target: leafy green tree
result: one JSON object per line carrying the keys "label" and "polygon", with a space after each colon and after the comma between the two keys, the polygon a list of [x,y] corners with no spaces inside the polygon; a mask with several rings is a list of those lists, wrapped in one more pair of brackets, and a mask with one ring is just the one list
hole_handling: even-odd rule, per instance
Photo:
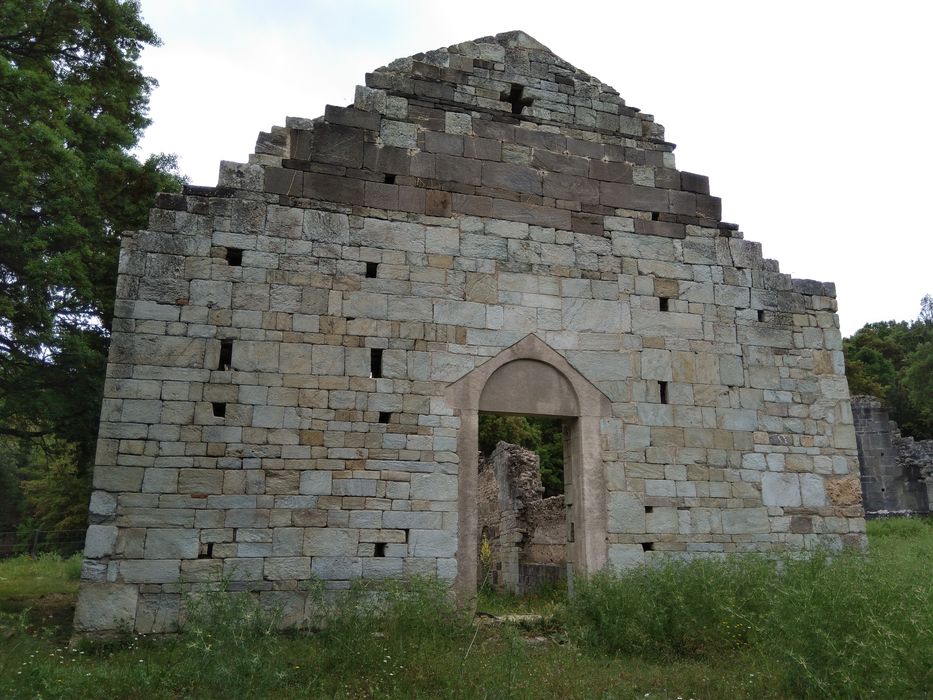
{"label": "leafy green tree", "polygon": [[921,302],[921,314],[915,322],[881,322],[867,324],[843,342],[849,386],[852,394],[871,394],[883,400],[889,407],[892,419],[896,421],[903,433],[919,439],[933,438],[933,309],[933,299],[927,294]]}
{"label": "leafy green tree", "polygon": [[156,156],[141,163],[130,154],[148,123],[147,104],[154,81],[142,74],[138,61],[142,47],[159,43],[155,33],[141,20],[138,2],[114,0],[18,0],[0,3],[0,435],[31,441],[51,436],[71,444],[79,475],[85,481],[93,455],[113,309],[120,232],[142,227],[158,190],[177,190],[180,184],[172,157]]}

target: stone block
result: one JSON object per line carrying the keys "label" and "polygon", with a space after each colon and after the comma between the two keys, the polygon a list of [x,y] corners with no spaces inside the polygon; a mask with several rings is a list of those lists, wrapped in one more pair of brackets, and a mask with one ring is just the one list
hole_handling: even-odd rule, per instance
{"label": "stone block", "polygon": [[409,552],[411,556],[420,557],[452,557],[457,552],[457,537],[456,532],[447,530],[422,530],[414,529],[409,531]]}
{"label": "stone block", "polygon": [[180,560],[172,559],[148,560],[132,559],[119,562],[119,574],[123,581],[130,583],[159,584],[166,583],[173,583],[179,580],[180,566]]}
{"label": "stone block", "polygon": [[199,535],[197,530],[179,529],[149,529],[146,534],[145,547],[145,558],[150,559],[192,559],[197,558],[199,549]]}
{"label": "stone block", "polygon": [[622,492],[610,492],[608,496],[608,531],[612,533],[644,533],[646,525],[644,504],[638,496],[632,493]]}
{"label": "stone block", "polygon": [[825,483],[823,477],[817,474],[804,473],[798,475],[800,487],[802,505],[805,507],[821,507],[827,505],[827,497]]}
{"label": "stone block", "polygon": [[770,531],[770,526],[767,508],[727,508],[722,511],[722,526],[724,534],[738,534],[745,535],[766,533]]}
{"label": "stone block", "polygon": [[601,300],[572,298],[565,298],[562,305],[562,322],[563,328],[571,331],[611,333],[626,332],[630,329],[630,323],[626,307],[617,302]]}
{"label": "stone block", "polygon": [[644,550],[641,544],[610,544],[608,547],[608,560],[611,567],[619,571],[623,571],[643,565],[645,562]]}
{"label": "stone block", "polygon": [[144,473],[144,468],[123,466],[118,467],[97,465],[94,470],[93,483],[94,488],[102,491],[117,492],[136,492],[141,489]]}
{"label": "stone block", "polygon": [[798,474],[785,472],[767,472],[762,477],[762,501],[765,506],[797,507],[801,505],[801,492]]}
{"label": "stone block", "polygon": [[313,575],[322,580],[349,580],[360,577],[362,573],[362,563],[360,557],[326,556],[314,556],[312,560],[311,570]]}
{"label": "stone block", "polygon": [[310,579],[311,569],[311,557],[304,557],[269,557],[264,560],[263,579],[277,581],[300,581]]}
{"label": "stone block", "polygon": [[98,558],[111,556],[114,552],[114,546],[116,542],[117,534],[117,528],[113,526],[90,524],[87,530],[84,549],[84,556],[87,558]]}
{"label": "stone block", "polygon": [[83,583],[80,589],[74,619],[74,628],[77,633],[111,632],[120,630],[133,629],[139,597],[138,586],[115,583]]}
{"label": "stone block", "polygon": [[412,474],[410,482],[410,497],[417,500],[438,501],[457,501],[458,487],[457,476],[442,474]]}
{"label": "stone block", "polygon": [[359,542],[359,531],[355,529],[341,528],[310,528],[306,530],[303,553],[308,556],[316,557],[323,556],[352,556],[356,555]]}

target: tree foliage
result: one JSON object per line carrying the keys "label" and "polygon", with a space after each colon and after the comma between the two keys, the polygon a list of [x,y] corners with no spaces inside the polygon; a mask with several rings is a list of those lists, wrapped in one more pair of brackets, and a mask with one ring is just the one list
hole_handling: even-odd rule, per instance
{"label": "tree foliage", "polygon": [[115,0],[20,0],[0,3],[0,435],[29,440],[51,437],[70,443],[80,473],[85,475],[93,455],[115,293],[119,232],[143,226],[157,191],[178,189],[173,157],[159,156],[140,162],[130,154],[148,123],[147,104],[154,81],[142,74],[138,61],[143,46],[158,44],[158,38],[141,18],[138,3]]}
{"label": "tree foliage", "polygon": [[539,456],[542,482],[545,488],[545,497],[564,493],[563,450],[563,428],[561,420],[548,418],[489,414],[481,414],[479,421],[479,449],[487,458],[500,440],[519,445],[535,452]]}
{"label": "tree foliage", "polygon": [[928,295],[922,300],[920,317],[914,322],[881,322],[867,324],[843,343],[849,387],[852,394],[870,394],[884,401],[891,411],[891,418],[897,422],[902,432],[920,439],[933,438],[933,299]]}

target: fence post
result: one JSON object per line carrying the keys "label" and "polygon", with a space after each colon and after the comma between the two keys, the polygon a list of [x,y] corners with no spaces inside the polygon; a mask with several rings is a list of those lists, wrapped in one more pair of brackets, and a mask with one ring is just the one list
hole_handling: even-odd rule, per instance
{"label": "fence post", "polygon": [[37,529],[34,533],[32,542],[31,551],[31,557],[35,559],[37,555],[38,543],[40,531]]}

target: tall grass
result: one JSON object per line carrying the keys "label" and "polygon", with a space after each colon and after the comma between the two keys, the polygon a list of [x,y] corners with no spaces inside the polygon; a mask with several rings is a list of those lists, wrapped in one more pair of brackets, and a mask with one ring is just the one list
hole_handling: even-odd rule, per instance
{"label": "tall grass", "polygon": [[569,605],[566,621],[575,638],[591,648],[649,658],[756,658],[778,678],[783,694],[811,697],[878,695],[884,697],[921,697],[933,687],[933,520],[872,524],[873,551],[867,555],[856,552],[818,553],[807,558],[786,556],[781,558],[747,557],[687,562],[675,561],[644,567],[622,575],[603,574],[579,585],[576,598]]}
{"label": "tall grass", "polygon": [[[928,697],[933,684],[931,584],[930,563],[933,559],[933,521],[871,522],[869,556],[821,554],[808,560],[752,557],[644,567],[621,576],[603,575],[578,586],[575,599],[561,603],[558,595],[530,609],[550,617],[532,628],[490,623],[474,625],[455,608],[444,585],[436,581],[385,582],[378,590],[360,584],[337,599],[312,586],[312,625],[282,633],[280,611],[262,607],[250,594],[209,593],[186,601],[187,619],[179,634],[156,639],[130,635],[107,644],[85,642],[75,648],[64,645],[69,629],[50,634],[35,626],[54,624],[19,609],[0,610],[0,698],[56,697],[237,698],[296,697],[361,698],[493,698],[690,697],[717,698],[858,697],[901,698]],[[6,561],[0,564],[0,576],[11,578]],[[40,572],[52,562],[32,561]],[[67,598],[53,596],[67,612]],[[21,572],[27,561],[11,565]],[[492,601],[505,607],[509,598]]]}

